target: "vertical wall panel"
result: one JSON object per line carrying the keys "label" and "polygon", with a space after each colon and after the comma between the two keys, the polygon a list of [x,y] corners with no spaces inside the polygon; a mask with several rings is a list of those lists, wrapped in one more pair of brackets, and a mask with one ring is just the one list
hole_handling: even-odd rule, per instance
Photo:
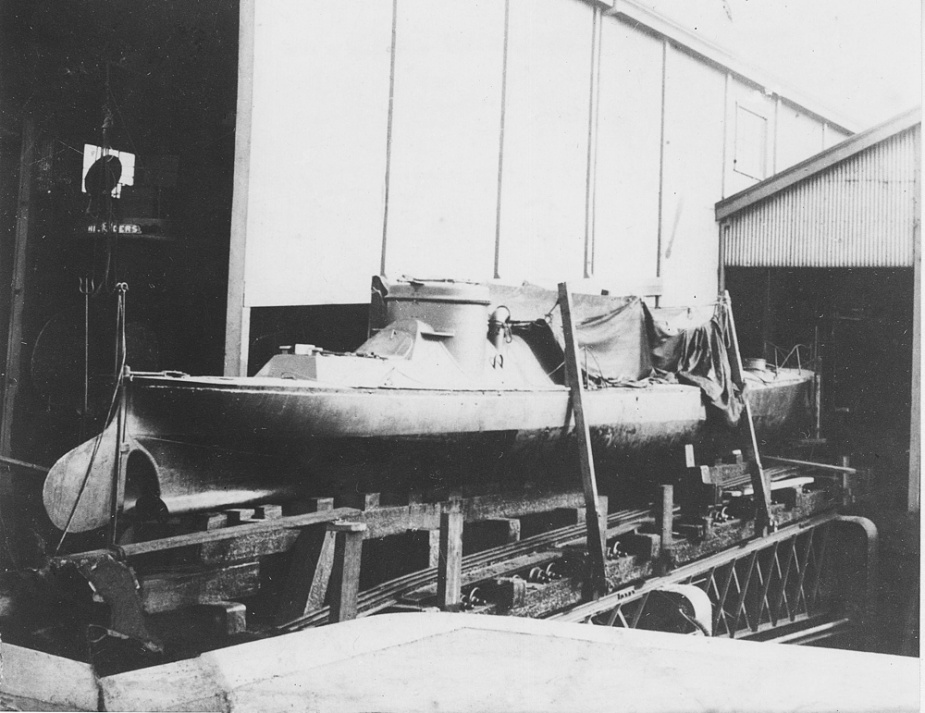
{"label": "vertical wall panel", "polygon": [[391,36],[391,3],[349,4],[334,1],[276,0],[271,3],[255,2],[253,108],[247,210],[247,241],[245,269],[245,304],[249,306],[352,302],[368,300],[368,276],[379,270],[382,220]]}
{"label": "vertical wall panel", "polygon": [[658,223],[659,164],[662,44],[660,40],[639,32],[614,18],[604,18],[601,42],[601,64],[595,214],[595,278],[613,290],[619,291],[622,284],[633,284],[656,275]]}
{"label": "vertical wall panel", "polygon": [[781,171],[818,153],[823,150],[823,136],[822,123],[802,113],[783,102],[780,111],[780,145],[778,149],[778,156],[777,169]]}
{"label": "vertical wall panel", "polygon": [[674,49],[668,49],[662,215],[662,270],[665,304],[684,304],[709,301],[717,297],[718,239],[713,206],[722,189],[722,162],[724,135],[724,119],[725,75]]}
{"label": "vertical wall panel", "polygon": [[392,140],[386,258],[386,273],[486,279],[492,276],[494,266],[504,33],[504,3],[493,0],[466,3],[465,8],[448,0],[398,0]]}
{"label": "vertical wall panel", "polygon": [[507,90],[499,264],[500,277],[506,281],[524,279],[551,282],[582,277],[584,264],[585,208],[593,14],[589,5],[579,0],[511,0],[508,47]]}

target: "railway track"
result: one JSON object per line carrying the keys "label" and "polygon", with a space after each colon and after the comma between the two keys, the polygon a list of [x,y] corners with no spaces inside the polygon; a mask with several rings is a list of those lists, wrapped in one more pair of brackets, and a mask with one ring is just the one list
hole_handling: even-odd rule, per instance
{"label": "railway track", "polygon": [[[580,544],[586,537],[586,527],[580,524],[558,528],[512,543],[484,550],[464,557],[462,564],[463,585],[467,587],[495,577],[512,575],[524,567],[523,558],[531,553],[557,549],[572,544]],[[432,567],[413,572],[385,582],[362,592],[358,595],[357,616],[367,616],[400,604],[414,593],[436,583],[437,567]],[[632,531],[647,523],[654,523],[651,507],[619,511],[607,516],[607,537],[612,538]],[[272,633],[285,633],[328,623],[330,616],[329,607],[322,607],[305,616],[273,627]],[[778,466],[767,469],[772,481],[790,477],[799,470],[793,466]],[[501,570],[485,571],[498,564]],[[673,511],[677,513],[681,510],[677,505]],[[551,552],[550,559],[556,555]]]}
{"label": "railway track", "polygon": [[[477,552],[463,558],[462,570],[464,582],[468,585],[478,581],[478,572],[493,565],[513,561],[511,573],[523,566],[516,563],[516,558],[541,550],[560,548],[570,544],[581,542],[586,536],[586,527],[582,525],[572,525],[552,530],[512,543]],[[359,594],[357,608],[359,616],[367,616],[399,603],[410,594],[436,581],[437,568],[431,567],[390,580]],[[628,533],[644,524],[654,522],[650,509],[642,509],[620,511],[607,516],[607,537]],[[275,633],[286,633],[327,623],[330,615],[328,607],[323,607],[305,616],[275,627]]]}

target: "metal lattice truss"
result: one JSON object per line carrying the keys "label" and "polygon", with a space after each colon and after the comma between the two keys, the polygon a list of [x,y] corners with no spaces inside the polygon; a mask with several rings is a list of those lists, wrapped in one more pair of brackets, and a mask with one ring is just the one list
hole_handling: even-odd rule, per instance
{"label": "metal lattice truss", "polygon": [[[859,619],[866,606],[874,559],[876,532],[870,522],[827,514],[682,567],[670,573],[618,591],[559,615],[556,619],[612,626],[682,632],[700,631],[709,635],[735,637],[752,636],[780,628],[823,621],[847,622],[849,618]],[[847,525],[860,524],[864,534],[861,545],[850,553],[851,566],[845,567],[845,549],[838,532]],[[844,570],[849,570],[856,581],[846,583]]]}

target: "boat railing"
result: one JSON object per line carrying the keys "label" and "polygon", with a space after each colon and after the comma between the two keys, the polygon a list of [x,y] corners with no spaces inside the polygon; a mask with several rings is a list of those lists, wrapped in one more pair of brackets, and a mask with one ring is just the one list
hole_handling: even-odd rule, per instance
{"label": "boat railing", "polygon": [[796,362],[796,368],[801,371],[805,368],[810,370],[814,367],[815,359],[815,355],[811,346],[803,344],[796,344],[788,350],[787,348],[781,347],[770,342],[765,342],[765,348],[766,354],[769,350],[773,355],[773,369],[776,371],[786,368],[793,368],[793,362]]}

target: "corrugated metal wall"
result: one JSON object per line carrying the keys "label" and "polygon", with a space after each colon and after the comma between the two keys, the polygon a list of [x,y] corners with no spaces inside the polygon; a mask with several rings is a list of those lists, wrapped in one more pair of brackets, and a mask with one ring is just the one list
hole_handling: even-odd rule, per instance
{"label": "corrugated metal wall", "polygon": [[757,267],[912,267],[913,252],[914,202],[917,143],[920,126],[916,126],[841,162],[731,217],[725,233],[724,263],[728,266]]}

